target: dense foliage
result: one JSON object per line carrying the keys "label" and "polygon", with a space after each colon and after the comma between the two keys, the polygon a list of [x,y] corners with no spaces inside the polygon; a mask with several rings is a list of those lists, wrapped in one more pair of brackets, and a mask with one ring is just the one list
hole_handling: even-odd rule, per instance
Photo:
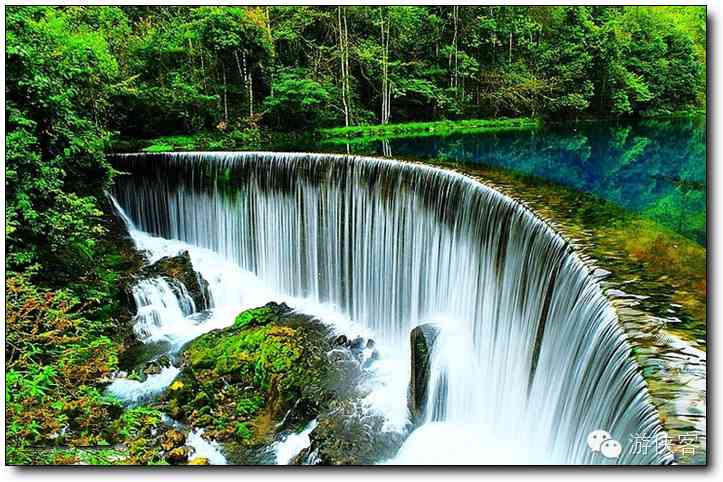
{"label": "dense foliage", "polygon": [[394,121],[541,115],[558,117],[645,115],[684,110],[703,105],[705,84],[705,10],[701,8],[659,7],[361,7],[276,7],[126,8],[116,14],[119,21],[105,32],[110,39],[119,34],[128,36],[115,52],[122,64],[124,88],[116,98],[114,128],[138,137],[217,128],[225,130],[263,125],[282,130]]}
{"label": "dense foliage", "polygon": [[[148,430],[160,421],[159,413],[141,406],[123,413],[118,402],[99,393],[103,378],[116,369],[123,346],[118,279],[129,266],[108,222],[104,193],[115,173],[105,157],[111,137],[149,138],[161,136],[170,147],[188,141],[188,133],[206,136],[208,147],[225,147],[224,141],[255,147],[270,130],[277,132],[407,121],[540,116],[561,119],[603,116],[645,116],[702,108],[705,103],[705,8],[688,7],[283,7],[84,7],[6,7],[6,308],[7,312],[6,383],[8,458],[10,463],[108,461],[113,451],[56,451],[58,447],[127,443],[131,462],[160,462],[144,446]],[[30,446],[48,447],[42,459]]]}

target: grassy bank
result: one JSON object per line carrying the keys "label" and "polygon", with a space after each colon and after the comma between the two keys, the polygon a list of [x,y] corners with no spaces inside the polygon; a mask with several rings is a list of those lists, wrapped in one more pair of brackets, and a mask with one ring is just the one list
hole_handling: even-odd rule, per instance
{"label": "grassy bank", "polygon": [[216,131],[205,131],[189,134],[167,135],[149,139],[139,139],[117,138],[112,141],[111,152],[147,152],[151,153],[181,151],[205,151],[251,149],[257,149],[270,140],[270,133],[260,129],[250,128],[234,130],[226,132]]}
{"label": "grassy bank", "polygon": [[299,144],[312,145],[319,141],[323,144],[350,143],[360,143],[384,140],[395,138],[411,138],[460,134],[489,133],[533,129],[541,126],[542,120],[526,118],[475,119],[451,121],[419,122],[379,125],[369,125],[319,129],[312,134],[305,132],[280,132],[256,128],[238,129],[225,132],[217,131],[206,131],[189,134],[166,135],[150,139],[133,139],[117,138],[112,143],[111,152],[151,152],[238,150],[255,150],[266,149],[295,150]]}
{"label": "grassy bank", "polygon": [[152,153],[182,151],[225,151],[258,150],[295,150],[300,144],[307,145],[313,141],[307,132],[281,132],[264,129],[250,128],[224,132],[218,131],[205,131],[189,134],[167,135],[149,139],[117,138],[112,141],[110,152],[147,152]]}
{"label": "grassy bank", "polygon": [[364,141],[411,137],[443,136],[455,133],[479,133],[538,128],[541,124],[541,120],[526,117],[516,118],[451,120],[427,122],[416,122],[393,124],[365,125],[323,129],[319,129],[318,133],[322,141],[335,141],[340,140],[347,141],[360,140]]}

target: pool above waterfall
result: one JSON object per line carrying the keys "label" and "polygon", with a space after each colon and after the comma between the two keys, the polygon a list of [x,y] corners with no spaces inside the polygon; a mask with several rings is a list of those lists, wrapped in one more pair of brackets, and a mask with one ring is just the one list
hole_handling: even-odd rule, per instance
{"label": "pool above waterfall", "polygon": [[[669,451],[636,452],[630,441],[639,436],[654,439],[665,434],[616,313],[588,268],[565,239],[520,203],[464,175],[431,167],[389,160],[339,155],[268,153],[119,154],[112,159],[117,169],[131,173],[118,179],[112,193],[133,227],[136,242],[189,250],[199,270],[209,270],[209,282],[226,297],[209,325],[172,335],[181,339],[232,322],[231,314],[244,306],[259,306],[270,300],[285,301],[320,318],[339,323],[338,331],[356,330],[373,336],[380,348],[378,385],[370,387],[369,406],[387,415],[390,424],[409,436],[392,463],[646,464],[671,462]],[[430,408],[418,428],[405,422],[409,376],[409,334],[413,327],[433,321],[442,329],[430,357]],[[602,429],[623,446],[619,455],[589,448],[588,435]],[[441,440],[453,440],[443,450],[431,446]]]}

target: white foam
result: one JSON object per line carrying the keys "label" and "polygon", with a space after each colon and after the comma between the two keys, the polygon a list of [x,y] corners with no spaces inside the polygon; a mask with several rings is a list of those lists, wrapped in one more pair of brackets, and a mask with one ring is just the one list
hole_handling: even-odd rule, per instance
{"label": "white foam", "polygon": [[111,383],[106,389],[106,391],[124,402],[131,404],[141,403],[149,400],[163,392],[173,381],[180,371],[177,367],[172,366],[163,368],[158,374],[150,375],[142,382],[136,380],[126,379],[118,379]]}
{"label": "white foam", "polygon": [[210,465],[227,465],[228,462],[223,454],[220,446],[217,442],[209,441],[202,437],[204,432],[203,429],[196,429],[188,434],[186,444],[193,449],[189,455],[189,461],[195,458],[207,458]]}
{"label": "white foam", "polygon": [[298,433],[293,433],[287,436],[285,440],[279,442],[275,442],[274,448],[277,464],[282,465],[288,465],[295,456],[310,445],[310,434],[316,427],[318,423],[315,419],[306,426],[304,430]]}

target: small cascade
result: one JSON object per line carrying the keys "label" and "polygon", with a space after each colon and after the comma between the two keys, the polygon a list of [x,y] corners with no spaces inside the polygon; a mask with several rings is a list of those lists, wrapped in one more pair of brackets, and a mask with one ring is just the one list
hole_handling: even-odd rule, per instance
{"label": "small cascade", "polygon": [[162,369],[159,374],[150,375],[143,381],[122,378],[116,380],[107,387],[106,391],[110,394],[130,405],[137,405],[151,400],[166,389],[180,372],[178,368],[171,366]]}
{"label": "small cascade", "polygon": [[192,450],[189,456],[189,460],[200,458],[207,459],[209,465],[226,465],[227,461],[218,443],[209,441],[203,438],[203,429],[197,429],[189,433],[186,441],[186,445],[190,446]]}
{"label": "small cascade", "polygon": [[318,424],[316,420],[312,420],[301,432],[289,434],[283,441],[275,442],[273,447],[276,458],[277,465],[289,465],[294,457],[298,455],[301,451],[310,446],[310,434],[315,429]]}
{"label": "small cascade", "polygon": [[134,331],[141,342],[151,342],[167,340],[168,334],[178,330],[173,325],[184,324],[187,317],[197,311],[192,298],[183,284],[175,280],[167,279],[162,276],[148,279],[139,280],[132,288],[132,292],[137,308],[137,313],[134,320]]}

